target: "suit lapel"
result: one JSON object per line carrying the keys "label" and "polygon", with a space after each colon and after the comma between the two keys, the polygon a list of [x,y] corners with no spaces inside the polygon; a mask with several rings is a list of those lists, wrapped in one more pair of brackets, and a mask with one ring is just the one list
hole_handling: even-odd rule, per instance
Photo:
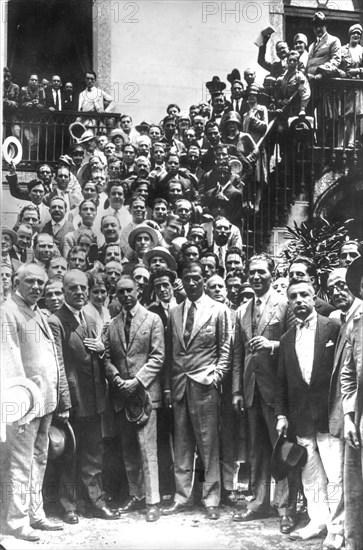
{"label": "suit lapel", "polygon": [[295,326],[292,330],[292,334],[291,338],[288,339],[289,353],[286,355],[289,357],[289,361],[292,367],[295,371],[296,372],[296,376],[300,378],[302,382],[306,384],[306,383],[303,378],[298,358],[296,352],[296,346],[295,348],[296,340],[296,328]]}
{"label": "suit lapel", "polygon": [[326,337],[327,327],[323,326],[318,316],[317,320],[317,324],[314,345],[314,355],[312,371],[310,381],[310,385],[312,384],[322,363],[321,360],[325,350],[326,341]]}
{"label": "suit lapel", "polygon": [[265,304],[265,306],[262,312],[259,323],[257,327],[257,331],[260,336],[264,331],[266,327],[270,322],[274,316],[277,305],[274,301],[273,295],[269,295],[269,296]]}
{"label": "suit lapel", "polygon": [[25,316],[34,321],[39,327],[45,336],[49,339],[53,340],[49,330],[48,330],[44,319],[39,311],[35,312],[30,307],[27,303],[16,295],[14,294],[13,299],[18,305],[22,310]]}
{"label": "suit lapel", "polygon": [[174,311],[175,327],[175,329],[180,341],[185,348],[184,340],[183,327],[183,316],[185,304],[185,302],[183,302],[183,303],[177,306]]}
{"label": "suit lapel", "polygon": [[146,317],[146,311],[143,311],[142,306],[139,306],[132,320],[129,337],[129,346],[132,344],[133,340],[141,325],[144,321]]}
{"label": "suit lapel", "polygon": [[212,303],[210,308],[204,308],[203,304],[202,306],[202,310],[198,312],[197,318],[195,320],[191,335],[189,340],[188,345],[189,346],[191,342],[204,325],[206,324],[213,314],[214,304]]}

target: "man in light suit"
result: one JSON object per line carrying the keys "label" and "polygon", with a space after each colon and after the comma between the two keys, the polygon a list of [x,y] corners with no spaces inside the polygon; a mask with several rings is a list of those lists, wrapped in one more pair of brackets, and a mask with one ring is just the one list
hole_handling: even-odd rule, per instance
{"label": "man in light suit", "polygon": [[[274,263],[269,256],[262,254],[251,257],[247,269],[250,284],[256,296],[241,306],[237,311],[235,327],[232,388],[234,409],[239,412],[246,408],[250,437],[251,483],[253,498],[249,503],[246,511],[235,511],[233,521],[247,521],[268,516],[270,511],[271,460],[272,450],[277,438],[274,419],[275,387],[280,339],[287,329],[287,315],[288,307],[286,298],[274,291],[271,286],[271,281]],[[290,504],[288,500],[288,489],[286,479],[277,485],[277,494],[275,498],[281,520],[280,529],[282,533],[287,534],[293,529],[295,522],[294,496],[290,493]]]}
{"label": "man in light suit", "polygon": [[182,280],[187,296],[185,302],[172,309],[168,322],[165,382],[165,398],[167,403],[173,406],[175,423],[175,457],[174,464],[176,491],[174,503],[161,511],[164,516],[183,511],[192,505],[192,496],[195,446],[197,444],[205,471],[205,481],[203,485],[203,502],[206,508],[208,518],[215,520],[220,517],[219,507],[221,486],[220,476],[218,424],[219,420],[219,388],[228,371],[228,362],[231,338],[231,318],[227,306],[213,300],[204,294],[204,283],[202,267],[199,263],[191,262],[184,267]]}
{"label": "man in light suit", "polygon": [[[157,410],[161,405],[162,395],[159,376],[164,360],[164,329],[159,316],[146,310],[138,301],[136,283],[130,276],[124,275],[118,281],[116,287],[117,297],[123,309],[111,322],[105,336],[105,373],[109,382],[111,399],[116,415],[116,422],[118,433],[122,441],[122,451],[129,485],[130,497],[123,507],[119,508],[120,514],[142,508],[145,498],[147,507],[146,521],[151,522],[158,521],[160,514],[158,506],[160,500],[157,452]],[[127,419],[127,404],[142,389],[147,390],[151,404],[151,413],[145,424],[140,426]]]}
{"label": "man in light suit", "polygon": [[52,333],[43,314],[37,307],[37,303],[41,297],[47,276],[43,268],[36,264],[22,265],[17,272],[17,290],[3,308],[4,317],[2,345],[3,370],[8,378],[13,376],[13,370],[21,368],[26,378],[34,382],[39,389],[39,401],[34,404],[33,415],[27,419],[27,424],[20,425],[17,421],[7,426],[7,444],[9,448],[10,460],[7,482],[12,484],[13,490],[7,494],[7,517],[6,521],[9,533],[15,537],[29,541],[36,541],[40,538],[35,530],[61,530],[64,526],[58,522],[51,522],[46,518],[43,507],[42,489],[48,454],[48,433],[52,421],[53,413],[60,418],[65,419],[69,416],[70,402],[68,386],[61,357],[58,355]]}
{"label": "man in light suit", "polygon": [[101,366],[99,354],[105,350],[102,342],[98,339],[92,318],[81,311],[87,300],[88,284],[86,274],[75,269],[67,271],[63,280],[64,298],[65,302],[62,307],[49,317],[48,322],[54,335],[55,342],[63,358],[71,397],[72,409],[70,420],[76,439],[77,449],[71,464],[63,464],[59,471],[60,479],[60,502],[64,510],[64,522],[75,525],[79,520],[77,513],[77,498],[81,492],[84,500],[85,512],[88,516],[109,520],[119,519],[119,515],[106,506],[102,484],[102,447],[101,414],[105,409],[105,381]]}
{"label": "man in light suit", "polygon": [[316,313],[314,306],[315,291],[311,283],[307,281],[292,280],[289,285],[287,292],[289,303],[296,318],[296,326],[292,328],[281,338],[276,393],[276,402],[277,432],[286,436],[289,425],[298,443],[307,449],[307,461],[302,471],[302,480],[310,521],[307,526],[290,534],[290,538],[297,540],[307,540],[320,536],[328,528],[328,535],[323,544],[323,549],[341,548],[334,543],[342,542],[343,527],[341,515],[337,517],[337,509],[341,501],[343,476],[341,455],[343,450],[343,442],[329,433],[328,405],[330,380],[333,368],[335,347],[339,331],[339,324]]}
{"label": "man in light suit", "polygon": [[306,70],[306,73],[309,80],[319,80],[322,76],[318,69],[320,69],[325,63],[329,62],[333,68],[339,66],[341,61],[341,41],[336,37],[327,33],[327,24],[325,15],[321,12],[316,12],[312,21],[316,40],[310,45]]}

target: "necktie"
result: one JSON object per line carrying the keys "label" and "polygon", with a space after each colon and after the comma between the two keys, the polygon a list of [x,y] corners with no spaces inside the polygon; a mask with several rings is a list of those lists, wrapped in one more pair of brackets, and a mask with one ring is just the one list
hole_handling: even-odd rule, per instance
{"label": "necktie", "polygon": [[195,309],[196,307],[194,302],[192,302],[188,311],[186,321],[184,335],[184,341],[185,345],[188,345],[193,328],[194,323]]}
{"label": "necktie", "polygon": [[301,328],[301,329],[305,328],[309,328],[309,322],[307,321],[303,321],[299,319],[296,319],[296,323],[297,327]]}
{"label": "necktie", "polygon": [[253,336],[257,336],[257,328],[260,320],[261,312],[261,303],[262,303],[260,299],[257,299],[254,304],[253,317],[252,330]]}
{"label": "necktie", "polygon": [[345,313],[341,313],[340,316],[341,323],[344,324],[346,321],[346,315]]}
{"label": "necktie", "polygon": [[124,326],[125,337],[126,345],[128,346],[129,343],[130,331],[132,319],[132,316],[130,311],[127,311]]}
{"label": "necktie", "polygon": [[181,233],[180,235],[181,237],[185,237],[185,226],[183,225],[181,229]]}
{"label": "necktie", "polygon": [[59,104],[59,91],[55,91],[56,100],[55,101],[55,106],[56,110],[59,110],[60,105]]}
{"label": "necktie", "polygon": [[53,230],[53,235],[56,235],[57,233],[60,229],[60,224],[56,223],[55,225],[54,223]]}

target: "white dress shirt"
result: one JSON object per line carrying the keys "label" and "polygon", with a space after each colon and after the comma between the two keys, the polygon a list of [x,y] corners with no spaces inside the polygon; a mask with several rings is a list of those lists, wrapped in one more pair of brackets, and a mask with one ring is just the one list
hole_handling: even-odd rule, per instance
{"label": "white dress shirt", "polygon": [[308,384],[310,384],[312,370],[313,366],[316,330],[317,322],[317,315],[315,309],[307,318],[304,322],[300,322],[297,320],[295,348],[300,368],[304,381]]}

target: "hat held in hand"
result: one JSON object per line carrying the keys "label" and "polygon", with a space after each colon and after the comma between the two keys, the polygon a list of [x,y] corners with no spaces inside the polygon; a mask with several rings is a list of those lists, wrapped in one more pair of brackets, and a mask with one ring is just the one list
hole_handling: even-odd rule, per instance
{"label": "hat held in hand", "polygon": [[272,475],[276,481],[280,481],[286,477],[291,469],[296,467],[301,468],[306,464],[307,458],[307,452],[306,448],[288,440],[284,437],[283,433],[281,433],[275,444],[273,451],[271,462],[271,471]]}

